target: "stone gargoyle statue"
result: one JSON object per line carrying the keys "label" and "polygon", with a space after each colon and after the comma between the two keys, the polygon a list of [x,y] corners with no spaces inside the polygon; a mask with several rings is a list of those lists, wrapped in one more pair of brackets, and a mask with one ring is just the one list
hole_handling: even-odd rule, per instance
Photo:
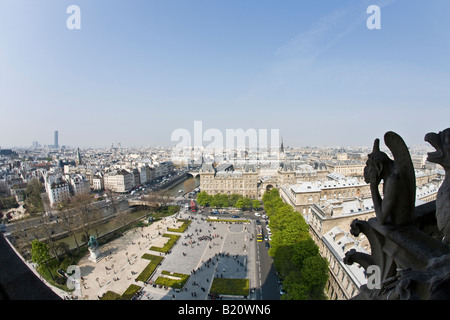
{"label": "stone gargoyle statue", "polygon": [[[370,186],[375,212],[379,223],[383,225],[387,223],[392,223],[396,225],[405,225],[413,223],[416,193],[416,186],[414,168],[409,153],[408,149],[402,138],[394,132],[390,131],[384,135],[384,140],[386,145],[391,151],[395,160],[391,160],[384,152],[380,151],[379,143],[379,139],[375,139],[372,153],[368,157],[364,171],[364,179]],[[378,186],[383,179],[383,198],[381,197]]]}
{"label": "stone gargoyle statue", "polygon": [[428,142],[437,150],[434,152],[428,153],[427,161],[439,164],[445,169],[445,178],[438,192],[436,200],[436,210],[435,214],[438,228],[442,233],[444,237],[443,241],[448,244],[450,237],[450,165],[450,127],[438,133],[427,133],[424,140]]}
{"label": "stone gargoyle statue", "polygon": [[[428,133],[424,138],[437,150],[428,154],[427,160],[441,165],[445,171],[445,178],[437,193],[436,200],[416,206],[416,186],[414,169],[408,149],[400,136],[393,132],[387,132],[384,137],[386,146],[391,150],[394,160],[390,159],[385,153],[380,151],[378,138],[375,140],[372,152],[368,157],[364,173],[365,181],[370,184],[376,217],[366,221],[355,219],[351,225],[351,232],[355,237],[362,233],[366,235],[370,243],[371,253],[369,254],[352,251],[347,252],[344,262],[348,264],[358,263],[367,270],[368,265],[377,265],[380,269],[379,288],[373,289],[366,285],[361,286],[360,293],[355,299],[396,299],[400,300],[423,299],[450,299],[450,148],[450,127],[438,133]],[[383,180],[383,198],[380,194],[379,187]]]}

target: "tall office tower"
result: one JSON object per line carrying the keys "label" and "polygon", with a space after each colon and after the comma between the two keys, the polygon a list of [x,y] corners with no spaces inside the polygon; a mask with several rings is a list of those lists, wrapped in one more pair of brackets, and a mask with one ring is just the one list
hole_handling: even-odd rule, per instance
{"label": "tall office tower", "polygon": [[54,148],[59,148],[58,141],[58,130],[55,130],[54,135]]}

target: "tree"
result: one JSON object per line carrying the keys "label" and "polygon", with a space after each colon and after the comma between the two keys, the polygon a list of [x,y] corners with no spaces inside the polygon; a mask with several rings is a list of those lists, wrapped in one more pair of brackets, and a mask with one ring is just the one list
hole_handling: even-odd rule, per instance
{"label": "tree", "polygon": [[324,288],[328,279],[328,263],[326,259],[321,257],[319,253],[319,249],[313,240],[309,237],[309,227],[301,214],[285,203],[284,203],[276,189],[272,189],[264,193],[263,198],[263,203],[270,220],[270,226],[272,230],[272,237],[271,246],[269,253],[274,259],[274,265],[283,280],[283,286],[286,292],[282,299],[293,299],[297,300],[312,299],[325,299]]}
{"label": "tree", "polygon": [[81,194],[71,198],[69,205],[74,214],[78,216],[78,221],[80,222],[83,232],[88,240],[90,236],[90,229],[95,221],[99,216],[98,214],[95,214],[95,212],[100,210],[93,204],[93,197],[88,193],[84,193],[86,194]]}
{"label": "tree", "polygon": [[255,199],[254,201],[253,199],[252,206],[253,208],[257,210],[261,207],[261,204],[259,200]]}
{"label": "tree", "polygon": [[262,198],[265,210],[270,219],[271,219],[271,215],[274,214],[275,210],[276,210],[286,204],[282,201],[282,200],[277,189],[274,188],[269,191],[265,192]]}
{"label": "tree", "polygon": [[302,267],[299,281],[304,285],[309,298],[310,299],[318,300],[325,299],[324,293],[324,289],[326,284],[328,280],[328,263],[326,259],[318,255],[314,255],[309,257],[305,259],[303,269]]}
{"label": "tree", "polygon": [[231,194],[229,197],[230,206],[236,207],[235,205],[238,200],[242,198],[242,196],[238,194]]}
{"label": "tree", "polygon": [[45,262],[51,258],[50,254],[49,253],[49,249],[47,245],[43,242],[41,242],[36,239],[35,239],[31,242],[32,248],[31,246],[31,251],[32,261],[38,265],[39,267],[43,266]]}
{"label": "tree", "polygon": [[116,221],[122,225],[122,226],[126,226],[129,221],[129,212],[127,211],[121,211],[115,216],[114,221]]}
{"label": "tree", "polygon": [[9,197],[0,198],[0,209],[4,209],[17,208],[19,207],[19,204],[17,202],[15,197],[13,196]]}
{"label": "tree", "polygon": [[229,207],[230,205],[230,203],[228,195],[224,194],[220,194],[218,197],[219,199],[220,207],[224,208],[225,207]]}
{"label": "tree", "polygon": [[307,239],[296,244],[292,249],[292,254],[291,259],[292,263],[296,265],[298,268],[302,268],[303,266],[304,261],[309,257],[314,256],[318,256],[319,254],[319,249],[315,242],[310,238]]}
{"label": "tree", "polygon": [[213,195],[210,202],[210,206],[213,207],[222,207],[221,200],[221,198],[220,193]]}
{"label": "tree", "polygon": [[114,213],[117,213],[117,206],[115,198],[113,192],[109,189],[105,189],[105,193],[110,201],[111,203],[112,208],[113,206]]}
{"label": "tree", "polygon": [[244,200],[245,199],[241,198],[237,200],[234,206],[237,208],[242,210],[242,209],[245,205]]}
{"label": "tree", "polygon": [[208,206],[210,203],[212,197],[205,192],[206,191],[201,191],[197,196],[197,203],[201,206]]}
{"label": "tree", "polygon": [[52,278],[53,279],[54,279],[52,274],[49,268],[47,263],[50,258],[51,260],[51,255],[49,254],[49,250],[48,246],[44,243],[39,241],[35,238],[31,243],[31,252],[32,262],[37,263],[38,267],[42,267],[43,266],[47,267],[48,270]]}
{"label": "tree", "polygon": [[62,241],[60,242],[56,245],[56,249],[61,253],[59,254],[64,254],[68,252],[70,248],[68,244],[65,242]]}
{"label": "tree", "polygon": [[281,246],[276,250],[276,254],[274,257],[274,265],[279,274],[281,279],[286,279],[287,275],[289,275],[291,271],[297,270],[298,268],[292,263],[291,259],[293,250],[293,246]]}
{"label": "tree", "polygon": [[240,197],[236,202],[234,206],[242,210],[244,208],[251,208],[252,204],[252,199],[251,199],[247,197]]}
{"label": "tree", "polygon": [[41,192],[43,188],[43,186],[41,182],[36,178],[33,178],[28,184],[25,192],[26,196],[25,200],[26,210],[29,214],[33,215],[37,213],[45,211],[44,210],[44,209],[41,198]]}
{"label": "tree", "polygon": [[77,216],[72,212],[72,210],[65,209],[64,206],[59,209],[63,209],[58,213],[59,221],[61,222],[58,222],[61,227],[70,234],[72,235],[78,251],[80,251],[80,247],[77,239],[76,234],[77,227],[79,224]]}
{"label": "tree", "polygon": [[284,278],[283,285],[286,295],[282,296],[282,300],[309,300],[308,291],[306,287],[300,280],[301,273],[299,269],[293,270]]}
{"label": "tree", "polygon": [[55,257],[58,257],[57,250],[55,242],[55,240],[52,236],[53,232],[54,234],[54,229],[52,229],[56,226],[51,222],[50,217],[49,215],[43,215],[39,221],[39,224],[35,226],[36,231],[38,234],[42,232],[43,232],[46,238],[49,242],[48,241],[49,248],[53,253]]}
{"label": "tree", "polygon": [[[161,202],[160,197],[161,193],[158,191],[151,191],[146,195],[145,195],[143,200],[147,203],[147,206],[151,209],[149,210],[155,211],[159,210],[161,206],[160,203]],[[118,210],[114,211],[117,212],[117,211]]]}
{"label": "tree", "polygon": [[248,198],[249,197],[244,197],[243,199],[244,207],[248,209],[250,209],[252,205],[252,199]]}

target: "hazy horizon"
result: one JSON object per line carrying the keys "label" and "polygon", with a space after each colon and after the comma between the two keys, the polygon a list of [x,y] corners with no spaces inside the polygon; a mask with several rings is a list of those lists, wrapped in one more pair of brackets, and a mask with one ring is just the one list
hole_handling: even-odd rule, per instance
{"label": "hazy horizon", "polygon": [[[1,148],[30,147],[34,140],[45,146],[53,144],[53,131],[59,130],[59,146],[102,148],[120,143],[123,148],[143,146],[172,146],[171,133],[180,128],[193,132],[194,121],[202,121],[204,131],[211,128],[224,132],[228,129],[278,129],[286,146],[371,146],[375,138],[382,139],[385,132],[391,130],[401,135],[408,146],[427,145],[423,140],[426,133],[440,131],[450,127],[450,22],[447,16],[450,11],[450,2],[442,0],[331,1],[258,0],[120,1],[49,1],[0,0],[0,144]],[[370,15],[366,11],[370,5],[379,5],[381,12],[381,30],[369,30],[366,23]],[[69,30],[66,23],[70,15],[65,11],[73,3],[80,8],[81,30]]]}

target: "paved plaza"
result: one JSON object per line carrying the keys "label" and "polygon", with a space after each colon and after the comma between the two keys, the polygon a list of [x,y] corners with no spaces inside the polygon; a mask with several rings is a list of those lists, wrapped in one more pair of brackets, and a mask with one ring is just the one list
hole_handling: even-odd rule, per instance
{"label": "paved plaza", "polygon": [[[214,277],[249,279],[250,288],[255,287],[256,272],[255,267],[255,240],[251,240],[254,232],[253,223],[240,223],[206,222],[206,216],[184,211],[176,215],[162,219],[147,226],[131,230],[119,238],[99,248],[103,257],[97,262],[90,261],[88,255],[79,262],[82,279],[81,290],[81,299],[95,300],[108,291],[112,291],[120,295],[133,283],[143,288],[139,300],[170,300],[174,299],[185,300],[207,300],[210,287]],[[157,286],[152,283],[161,275],[162,271],[186,274],[190,276],[182,291]],[[149,260],[141,258],[146,253],[162,256],[163,260],[147,283],[135,280],[148,264]],[[166,233],[181,235],[169,253],[165,254],[150,250],[151,246],[162,247],[169,238],[161,236]],[[177,228],[183,224],[176,219],[187,219],[191,220],[189,227],[182,233],[167,231],[167,228]],[[247,299],[255,299],[251,293]],[[238,221],[244,219],[232,219]]]}

